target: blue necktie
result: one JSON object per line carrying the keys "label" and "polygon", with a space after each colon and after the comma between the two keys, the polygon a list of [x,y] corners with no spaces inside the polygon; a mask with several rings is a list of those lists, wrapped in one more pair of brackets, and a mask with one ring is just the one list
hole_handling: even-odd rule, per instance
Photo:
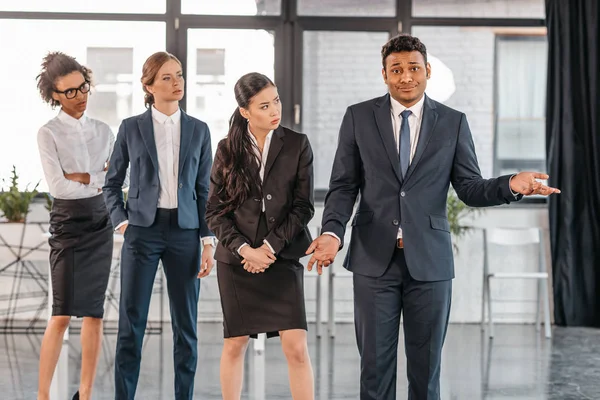
{"label": "blue necktie", "polygon": [[401,111],[400,115],[402,119],[401,124],[399,142],[399,151],[400,167],[402,179],[405,177],[410,161],[410,129],[408,119],[412,112],[410,110],[406,110],[402,112]]}

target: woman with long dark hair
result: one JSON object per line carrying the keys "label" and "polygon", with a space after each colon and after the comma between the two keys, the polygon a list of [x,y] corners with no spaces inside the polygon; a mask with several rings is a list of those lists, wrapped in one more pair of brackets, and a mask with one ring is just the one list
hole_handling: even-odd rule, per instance
{"label": "woman with long dark hair", "polygon": [[251,73],[241,77],[235,85],[234,91],[238,106],[232,116],[227,137],[219,143],[212,170],[207,209],[207,222],[219,241],[215,255],[217,262],[217,274],[224,319],[224,342],[220,371],[223,400],[239,400],[241,395],[244,357],[249,338],[265,332],[267,337],[280,336],[283,350],[287,360],[292,397],[296,400],[314,399],[314,379],[307,346],[307,325],[305,311],[303,280],[304,268],[299,262],[312,241],[306,225],[314,215],[313,192],[313,155],[307,136],[280,126],[281,104],[276,86],[268,77],[258,73]]}
{"label": "woman with long dark hair", "polygon": [[113,230],[102,194],[107,165],[114,143],[114,136],[108,125],[85,115],[91,82],[91,71],[66,54],[55,52],[47,55],[43,60],[41,73],[37,76],[37,85],[42,99],[53,107],[61,106],[59,114],[40,129],[38,135],[38,146],[45,178],[51,194],[54,198],[50,215],[50,259],[53,294],[52,316],[46,329],[41,347],[38,392],[38,400],[47,400],[52,379],[62,346],[63,336],[72,316],[83,317],[81,336],[82,351],[81,377],[79,390],[72,399],[90,399],[101,347],[105,292],[107,287],[112,259],[113,241]]}

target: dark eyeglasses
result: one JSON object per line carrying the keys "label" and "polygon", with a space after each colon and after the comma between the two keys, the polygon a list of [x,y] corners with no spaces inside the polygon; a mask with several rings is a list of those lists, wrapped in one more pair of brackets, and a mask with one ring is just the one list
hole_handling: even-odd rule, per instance
{"label": "dark eyeglasses", "polygon": [[71,88],[64,90],[66,91],[61,91],[54,89],[55,92],[60,94],[64,94],[67,99],[72,99],[76,97],[78,91],[82,93],[83,94],[88,93],[90,90],[90,84],[87,80],[82,85],[77,88]]}

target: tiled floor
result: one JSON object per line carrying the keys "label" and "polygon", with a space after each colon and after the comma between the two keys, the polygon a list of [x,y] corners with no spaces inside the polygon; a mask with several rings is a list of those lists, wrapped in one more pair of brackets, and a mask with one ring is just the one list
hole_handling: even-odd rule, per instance
{"label": "tiled floor", "polygon": [[[600,330],[576,328],[554,328],[554,338],[548,340],[532,326],[518,325],[499,325],[496,329],[496,336],[491,342],[477,325],[451,325],[448,332],[442,369],[442,399],[600,399]],[[326,338],[316,339],[312,325],[310,334],[310,350],[316,377],[317,399],[358,399],[358,385],[359,363],[352,324],[337,325],[337,335],[335,339]],[[37,380],[37,367],[41,335],[37,334],[0,334],[0,399],[35,399]],[[256,400],[269,399],[291,399],[288,388],[286,364],[277,339],[268,339],[263,355],[255,355],[250,348],[248,353],[243,398]],[[172,339],[168,326],[162,335],[148,335],[144,350],[142,369],[136,399],[173,399]],[[219,360],[222,340],[220,324],[199,324],[200,339],[199,358],[195,389],[196,399],[220,399]],[[113,366],[116,335],[110,334],[105,336],[93,399],[113,399]],[[71,334],[69,345],[69,382],[71,394],[77,389],[80,351],[79,336]],[[403,347],[399,348],[398,399],[406,398],[407,387]]]}

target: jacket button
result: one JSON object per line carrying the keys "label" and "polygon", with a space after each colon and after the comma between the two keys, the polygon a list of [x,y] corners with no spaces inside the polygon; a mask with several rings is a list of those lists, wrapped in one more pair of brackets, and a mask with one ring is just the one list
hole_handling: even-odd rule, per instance
{"label": "jacket button", "polygon": [[180,183],[179,186],[179,188],[182,188],[183,186],[184,185]]}
{"label": "jacket button", "polygon": [[272,195],[271,194],[267,194],[266,198],[267,200],[271,200],[272,199]]}
{"label": "jacket button", "polygon": [[262,200],[259,198],[254,198],[253,200],[256,202],[260,202]]}
{"label": "jacket button", "polygon": [[268,221],[271,223],[274,223],[275,222],[275,218],[274,217],[270,217]]}
{"label": "jacket button", "polygon": [[399,221],[395,219],[394,219],[392,223],[394,224],[392,225],[398,226],[399,225]]}
{"label": "jacket button", "polygon": [[403,191],[400,193],[401,197],[405,197],[405,192]]}

